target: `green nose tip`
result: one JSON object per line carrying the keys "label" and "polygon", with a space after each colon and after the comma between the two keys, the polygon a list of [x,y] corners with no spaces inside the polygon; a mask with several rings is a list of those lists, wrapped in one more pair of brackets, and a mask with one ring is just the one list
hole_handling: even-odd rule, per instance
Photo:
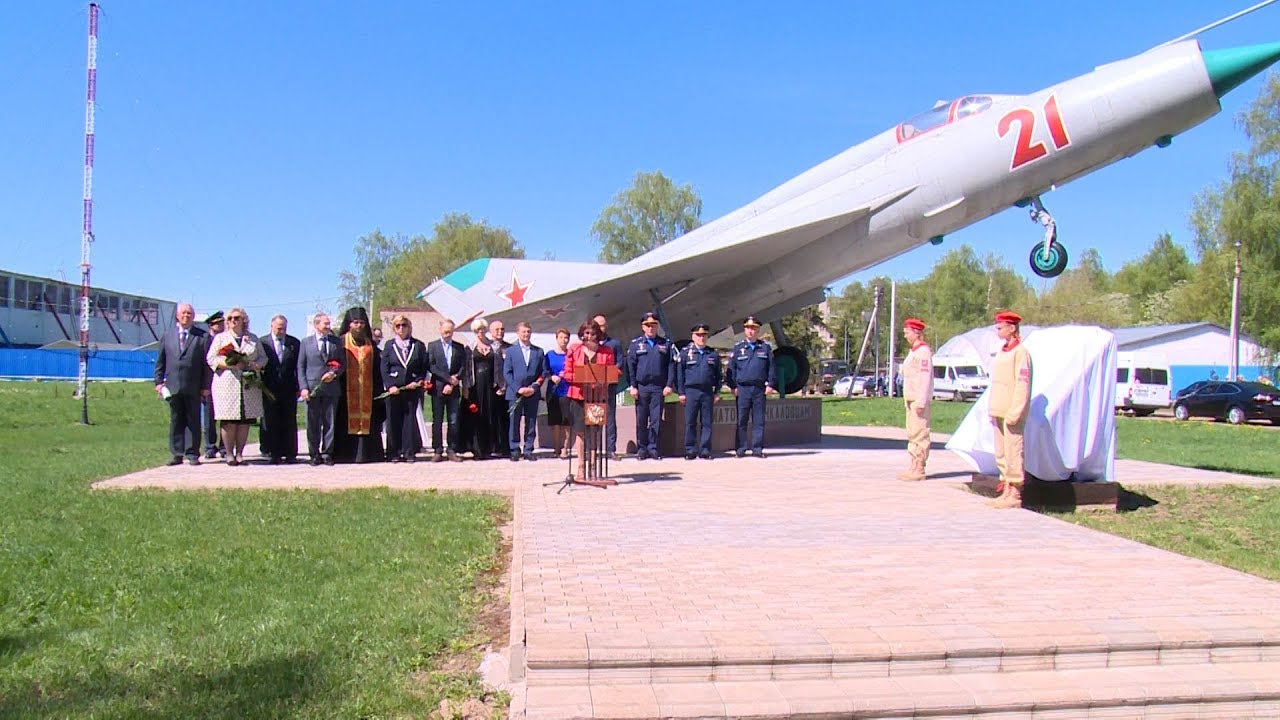
{"label": "green nose tip", "polygon": [[1202,51],[1202,56],[1212,84],[1215,95],[1219,98],[1280,59],[1280,43],[1264,44],[1218,50]]}

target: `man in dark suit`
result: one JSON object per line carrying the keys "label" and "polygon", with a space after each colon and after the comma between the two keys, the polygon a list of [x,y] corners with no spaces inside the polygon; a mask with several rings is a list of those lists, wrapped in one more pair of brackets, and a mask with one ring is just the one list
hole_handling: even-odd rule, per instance
{"label": "man in dark suit", "polygon": [[201,399],[209,395],[212,372],[206,358],[209,336],[194,324],[195,311],[189,303],[180,303],[176,309],[176,325],[167,330],[162,338],[154,372],[156,392],[168,401],[170,414],[169,443],[172,457],[168,465],[181,465],[184,455],[190,465],[199,465],[199,447],[201,432]]}
{"label": "man in dark suit", "polygon": [[296,408],[299,387],[297,370],[300,344],[298,339],[287,334],[287,319],[282,315],[277,315],[271,320],[271,334],[259,339],[267,357],[267,364],[262,373],[263,382],[275,399],[263,398],[263,414],[260,427],[260,453],[270,457],[272,464],[294,463],[298,452]]}
{"label": "man in dark suit", "polygon": [[336,380],[344,371],[346,354],[338,338],[331,333],[331,319],[327,314],[319,313],[313,318],[314,335],[309,336],[299,343],[296,377],[300,388],[300,398],[307,403],[307,440],[311,465],[335,465],[332,455],[335,433],[336,414],[340,385]]}
{"label": "man in dark suit", "polygon": [[508,443],[510,423],[509,405],[506,396],[503,366],[505,353],[512,345],[504,340],[505,328],[503,322],[496,320],[491,322],[489,328],[491,341],[490,343],[495,359],[494,375],[497,386],[492,418],[494,437],[496,441],[495,454],[499,457],[509,457]]}
{"label": "man in dark suit", "polygon": [[[537,417],[541,386],[545,373],[546,360],[544,351],[531,343],[531,325],[522,321],[517,324],[518,342],[507,349],[503,366],[506,397],[510,407],[510,426],[509,441],[512,461],[519,460],[521,456],[530,461],[534,460]],[[523,434],[520,427],[522,419],[524,423]],[[522,435],[524,443],[523,452],[521,448]]]}
{"label": "man in dark suit", "polygon": [[439,324],[440,338],[427,344],[429,373],[431,377],[432,429],[433,461],[439,462],[444,459],[446,447],[442,442],[442,424],[447,413],[448,428],[447,435],[447,454],[450,461],[460,462],[458,439],[459,405],[462,387],[469,384],[465,375],[467,369],[465,345],[453,340],[454,324],[451,320],[441,320]]}

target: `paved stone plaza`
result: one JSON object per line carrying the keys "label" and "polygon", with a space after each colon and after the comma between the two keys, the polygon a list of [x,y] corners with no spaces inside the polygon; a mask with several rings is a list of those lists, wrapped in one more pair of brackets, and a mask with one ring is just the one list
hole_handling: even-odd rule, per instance
{"label": "paved stone plaza", "polygon": [[[928,481],[908,484],[892,478],[907,462],[899,429],[829,428],[818,447],[776,449],[767,459],[624,461],[611,468],[621,485],[608,488],[542,486],[565,475],[567,462],[381,465],[366,483],[360,466],[159,468],[101,483],[97,487],[361,487],[433,488],[511,493],[515,501],[512,595],[512,716],[533,718],[762,717],[1162,717],[1280,717],[1280,584],[1096,532],[1029,511],[995,511],[964,488],[968,470],[936,442]],[[1127,486],[1164,482],[1258,484],[1267,480],[1119,460],[1118,481]]]}

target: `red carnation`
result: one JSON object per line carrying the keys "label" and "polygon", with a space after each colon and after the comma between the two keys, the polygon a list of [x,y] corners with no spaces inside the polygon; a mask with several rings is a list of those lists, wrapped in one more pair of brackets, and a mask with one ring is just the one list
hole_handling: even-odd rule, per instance
{"label": "red carnation", "polygon": [[247,359],[246,355],[235,348],[234,344],[228,343],[219,349],[217,354],[223,358],[225,366],[234,366],[239,364],[243,361]]}
{"label": "red carnation", "polygon": [[327,364],[328,368],[335,371],[339,370],[341,367],[341,363],[336,360],[330,360]]}
{"label": "red carnation", "polygon": [[468,411],[473,414],[478,413],[479,409],[476,403],[473,402],[468,405]]}

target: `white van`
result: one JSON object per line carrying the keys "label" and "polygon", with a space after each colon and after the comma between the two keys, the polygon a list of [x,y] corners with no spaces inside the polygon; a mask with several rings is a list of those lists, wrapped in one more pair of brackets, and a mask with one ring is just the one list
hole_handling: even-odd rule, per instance
{"label": "white van", "polygon": [[933,361],[934,380],[933,385],[933,397],[964,401],[977,398],[990,386],[990,378],[982,364],[971,358],[958,356],[934,356]]}
{"label": "white van", "polygon": [[1170,407],[1171,401],[1170,371],[1166,358],[1160,353],[1134,352],[1117,352],[1117,364],[1115,406],[1117,410],[1128,411],[1140,416],[1150,415],[1157,409]]}

